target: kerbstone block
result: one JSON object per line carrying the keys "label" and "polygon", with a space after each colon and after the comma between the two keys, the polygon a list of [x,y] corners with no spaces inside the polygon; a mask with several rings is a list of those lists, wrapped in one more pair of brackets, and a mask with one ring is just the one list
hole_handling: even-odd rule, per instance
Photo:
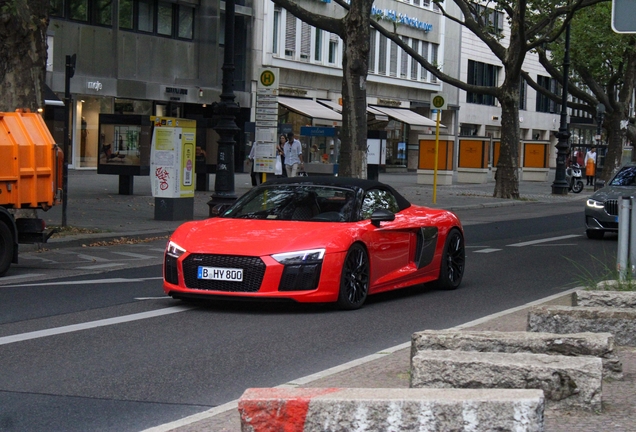
{"label": "kerbstone block", "polygon": [[601,411],[602,381],[602,360],[594,357],[570,357],[555,355],[520,353],[493,353],[462,351],[420,351],[412,360],[410,388],[430,387],[435,388],[478,388],[539,389],[543,390],[547,406],[556,409],[569,409],[574,408],[595,411]]}
{"label": "kerbstone block", "polygon": [[541,390],[487,389],[421,389],[299,388],[262,388],[246,390],[240,399],[238,408],[241,416],[241,431],[246,432],[297,431],[301,432],[412,431],[485,431],[489,430],[538,432],[543,430],[544,396]]}
{"label": "kerbstone block", "polygon": [[569,333],[592,332],[603,333],[608,332],[613,334],[616,345],[631,346],[636,346],[636,309],[616,308],[590,307],[544,306],[537,306],[530,309],[528,313],[528,331],[536,332]]}
{"label": "kerbstone block", "polygon": [[489,352],[520,353],[522,352],[540,354],[574,356],[588,356],[599,357],[603,360],[604,378],[622,379],[622,364],[614,351],[614,339],[612,333],[593,333],[559,334],[540,332],[508,332],[484,331],[432,330],[420,331],[412,334],[411,359],[419,352],[423,350],[451,350]]}
{"label": "kerbstone block", "polygon": [[590,307],[630,308],[636,309],[636,292],[611,291],[591,290],[579,290],[574,293],[573,298],[573,306]]}

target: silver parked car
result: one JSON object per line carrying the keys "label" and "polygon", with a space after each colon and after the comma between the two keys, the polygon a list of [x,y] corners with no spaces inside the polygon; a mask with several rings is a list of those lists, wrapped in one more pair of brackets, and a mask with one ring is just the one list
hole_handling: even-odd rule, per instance
{"label": "silver parked car", "polygon": [[605,232],[618,232],[618,218],[620,198],[623,197],[636,196],[636,163],[630,163],[623,166],[607,185],[597,191],[587,200],[585,210],[585,220],[587,237],[591,239],[599,239],[603,238]]}

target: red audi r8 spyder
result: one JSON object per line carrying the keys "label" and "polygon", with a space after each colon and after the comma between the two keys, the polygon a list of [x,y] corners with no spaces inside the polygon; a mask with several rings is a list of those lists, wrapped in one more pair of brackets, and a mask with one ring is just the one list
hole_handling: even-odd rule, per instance
{"label": "red audi r8 spyder", "polygon": [[465,266],[465,251],[463,231],[460,221],[452,212],[413,205],[388,185],[375,181],[334,177],[309,177],[273,179],[252,189],[230,206],[215,206],[216,217],[182,224],[172,235],[167,245],[164,262],[164,292],[172,297],[182,299],[221,296],[290,299],[300,302],[335,302],[341,309],[358,309],[369,295],[437,280],[439,289],[456,289],[461,283]]}

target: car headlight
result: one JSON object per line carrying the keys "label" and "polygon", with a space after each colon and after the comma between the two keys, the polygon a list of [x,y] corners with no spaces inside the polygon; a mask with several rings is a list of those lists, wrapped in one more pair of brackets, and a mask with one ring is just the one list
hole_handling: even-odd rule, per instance
{"label": "car headlight", "polygon": [[588,199],[587,202],[587,206],[591,208],[599,209],[603,209],[604,207],[604,202],[595,200],[593,199]]}
{"label": "car headlight", "polygon": [[184,248],[181,247],[177,244],[171,241],[169,241],[166,247],[166,254],[175,258],[178,258],[186,252]]}
{"label": "car headlight", "polygon": [[317,262],[322,261],[325,253],[325,249],[314,249],[310,250],[283,253],[271,255],[272,258],[278,262],[284,265],[301,264],[312,262]]}

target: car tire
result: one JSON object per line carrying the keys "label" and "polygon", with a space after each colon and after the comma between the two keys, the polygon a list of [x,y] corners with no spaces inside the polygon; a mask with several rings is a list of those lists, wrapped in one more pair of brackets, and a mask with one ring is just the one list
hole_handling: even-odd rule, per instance
{"label": "car tire", "polygon": [[590,229],[586,230],[586,232],[588,239],[598,240],[603,239],[604,235],[604,231],[600,230],[591,230]]}
{"label": "car tire", "polygon": [[0,222],[0,276],[4,276],[8,270],[13,259],[14,251],[15,243],[14,245],[13,237],[10,230],[4,222]]}
{"label": "car tire", "polygon": [[463,236],[458,229],[453,228],[447,235],[441,260],[439,278],[437,284],[438,288],[444,290],[453,290],[459,287],[462,280],[465,268],[465,248]]}
{"label": "car tire", "polygon": [[358,243],[354,243],[350,248],[345,258],[342,268],[339,293],[337,304],[338,308],[344,310],[354,310],[360,308],[364,303],[368,295],[370,279],[370,269],[368,255],[366,248],[362,245]]}
{"label": "car tire", "polygon": [[584,185],[582,181],[580,180],[577,181],[576,180],[572,186],[572,192],[576,193],[580,193],[584,188]]}

